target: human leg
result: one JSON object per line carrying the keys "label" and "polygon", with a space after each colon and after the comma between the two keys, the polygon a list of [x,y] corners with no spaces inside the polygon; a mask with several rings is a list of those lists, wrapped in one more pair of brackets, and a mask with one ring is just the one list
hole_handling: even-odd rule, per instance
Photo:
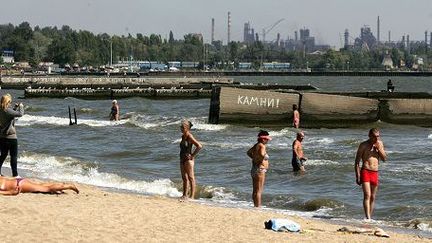
{"label": "human leg", "polygon": [[191,190],[190,194],[190,198],[194,199],[195,197],[195,189],[196,185],[195,184],[194,167],[194,161],[192,160],[188,160],[190,161],[185,162],[185,170],[187,177],[188,182],[190,185],[190,190]]}
{"label": "human leg", "polygon": [[1,175],[1,171],[2,165],[6,158],[8,153],[9,153],[9,145],[6,140],[5,138],[1,138],[0,141],[0,173]]}
{"label": "human leg", "polygon": [[76,186],[72,184],[62,183],[47,183],[39,184],[31,181],[27,179],[21,181],[21,183],[19,183],[20,191],[24,193],[29,192],[53,193],[60,192],[64,190],[72,190],[76,192],[76,193],[80,193]]}
{"label": "human leg", "polygon": [[363,192],[364,196],[363,201],[363,206],[366,219],[371,219],[371,203],[370,205],[371,199],[371,187],[369,182],[363,182],[362,185]]}
{"label": "human leg", "polygon": [[370,216],[372,216],[374,209],[374,205],[376,197],[376,196],[378,189],[378,185],[374,185],[372,184],[370,185],[371,193],[369,205]]}
{"label": "human leg", "polygon": [[261,207],[261,197],[263,189],[264,184],[265,174],[263,173],[257,173],[254,175],[252,175],[253,183],[253,190],[252,197],[254,202],[254,206],[257,207]]}
{"label": "human leg", "polygon": [[8,139],[8,142],[10,146],[9,148],[10,158],[10,164],[12,172],[12,176],[14,177],[18,176],[17,165],[18,148],[18,144],[17,139]]}
{"label": "human leg", "polygon": [[185,169],[185,163],[184,161],[180,161],[180,168],[182,180],[183,188],[183,193],[182,198],[187,198],[188,184],[188,180],[187,175]]}

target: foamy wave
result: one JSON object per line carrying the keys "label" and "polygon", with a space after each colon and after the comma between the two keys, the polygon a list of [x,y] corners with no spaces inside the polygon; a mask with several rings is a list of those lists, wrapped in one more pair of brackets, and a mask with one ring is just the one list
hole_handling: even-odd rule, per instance
{"label": "foamy wave", "polygon": [[[65,118],[52,116],[41,116],[25,115],[18,119],[18,120],[16,124],[18,126],[22,126],[43,125],[67,126],[69,126],[70,119],[69,118]],[[77,119],[78,125],[82,125],[82,124],[94,127],[116,126],[118,125],[125,124],[128,120],[112,121],[97,120],[85,119]]]}
{"label": "foamy wave", "polygon": [[330,138],[325,138],[313,139],[309,139],[308,141],[307,137],[304,142],[304,144],[311,144],[315,143],[328,145],[326,144],[329,144],[334,143],[334,139]]}
{"label": "foamy wave", "polygon": [[336,165],[340,163],[335,161],[329,160],[316,160],[310,159],[305,162],[306,165]]}
{"label": "foamy wave", "polygon": [[429,134],[428,137],[428,139],[432,139],[432,134]]}
{"label": "foamy wave", "polygon": [[[206,122],[207,118],[205,117],[202,117],[198,118],[190,118],[190,120],[193,124],[193,129],[208,131],[219,131],[224,130],[230,125],[224,124],[209,124]],[[179,126],[181,122],[182,121],[179,121]]]}
{"label": "foamy wave", "polygon": [[140,128],[149,129],[157,127],[171,126],[172,125],[178,123],[178,118],[169,117],[165,117],[148,115],[131,115],[130,120],[129,118],[128,123]]}
{"label": "foamy wave", "polygon": [[209,131],[220,131],[225,129],[229,126],[228,125],[224,125],[206,124],[202,124],[198,123],[193,125],[193,129]]}
{"label": "foamy wave", "polygon": [[168,179],[160,179],[148,182],[144,181],[130,180],[111,173],[99,172],[96,163],[90,163],[86,164],[78,160],[68,157],[61,157],[38,154],[36,155],[24,155],[19,158],[20,164],[19,162],[20,168],[30,171],[35,177],[39,177],[62,181],[71,181],[98,186],[131,191],[144,194],[157,195],[162,195],[172,197],[178,197],[182,195],[175,187],[173,182]]}
{"label": "foamy wave", "polygon": [[216,187],[210,186],[207,186],[203,187],[200,193],[201,197],[209,198],[214,201],[220,201],[218,202],[227,201],[232,201],[236,199],[236,198],[233,193],[227,192],[225,188],[223,187]]}
{"label": "foamy wave", "polygon": [[[201,142],[204,144],[202,145],[211,146],[223,148],[232,148],[230,149],[239,148],[245,148],[250,147],[253,145],[250,143],[232,142],[233,141],[229,142]],[[177,141],[180,142],[181,140]]]}
{"label": "foamy wave", "polygon": [[297,130],[296,130],[293,128],[285,128],[279,131],[269,131],[270,136],[275,137],[282,137],[295,138],[296,136]]}
{"label": "foamy wave", "polygon": [[417,225],[417,228],[420,230],[425,231],[432,232],[432,229],[430,224],[425,223],[421,223]]}

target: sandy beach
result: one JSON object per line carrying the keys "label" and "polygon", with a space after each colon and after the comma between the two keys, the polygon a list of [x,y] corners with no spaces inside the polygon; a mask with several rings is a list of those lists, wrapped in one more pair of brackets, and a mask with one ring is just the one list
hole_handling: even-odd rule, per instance
{"label": "sandy beach", "polygon": [[[313,220],[254,209],[245,209],[227,208],[204,205],[190,201],[184,202],[171,198],[146,196],[105,191],[98,188],[85,185],[78,185],[81,192],[77,194],[69,191],[60,195],[30,194],[20,194],[16,196],[0,196],[1,207],[0,214],[3,221],[2,234],[2,242],[122,242],[275,242],[415,242],[431,242],[432,240],[413,235],[399,234],[392,232],[387,232],[392,238],[381,238],[371,235],[363,235],[337,232],[341,225],[328,224],[320,220]],[[276,232],[264,229],[264,222],[272,218],[287,218],[299,223],[303,229],[301,233]]]}

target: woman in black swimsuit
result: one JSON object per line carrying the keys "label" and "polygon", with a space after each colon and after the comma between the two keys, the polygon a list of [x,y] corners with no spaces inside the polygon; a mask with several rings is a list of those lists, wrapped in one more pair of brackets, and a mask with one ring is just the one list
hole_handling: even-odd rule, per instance
{"label": "woman in black swimsuit", "polygon": [[[202,146],[193,136],[190,131],[192,124],[189,120],[184,120],[181,125],[182,137],[180,144],[180,166],[181,174],[183,182],[183,194],[182,199],[186,199],[188,196],[188,190],[190,185],[190,193],[189,197],[193,199],[195,196],[195,188],[194,165],[194,160],[197,153],[201,150]],[[196,147],[192,153],[192,148],[193,144]]]}
{"label": "woman in black swimsuit", "polygon": [[110,115],[110,120],[113,121],[118,121],[120,120],[119,115],[119,106],[117,100],[113,100],[112,103],[112,105]]}

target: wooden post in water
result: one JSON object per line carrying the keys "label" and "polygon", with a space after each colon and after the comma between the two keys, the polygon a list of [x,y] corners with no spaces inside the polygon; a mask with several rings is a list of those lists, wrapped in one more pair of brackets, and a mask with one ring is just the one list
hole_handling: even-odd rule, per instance
{"label": "wooden post in water", "polygon": [[71,111],[70,106],[68,106],[69,118],[70,122],[69,124],[70,126],[75,124],[76,126],[77,122],[77,119],[75,107],[74,110],[74,123],[72,120],[72,115]]}

